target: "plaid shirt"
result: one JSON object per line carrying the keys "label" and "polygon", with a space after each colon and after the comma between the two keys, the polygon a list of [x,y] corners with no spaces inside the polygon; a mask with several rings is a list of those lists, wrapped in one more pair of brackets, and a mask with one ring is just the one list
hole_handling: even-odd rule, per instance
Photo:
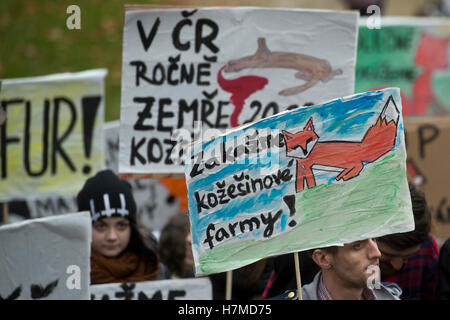
{"label": "plaid shirt", "polygon": [[438,268],[439,249],[433,236],[430,233],[428,240],[421,244],[419,251],[405,262],[401,270],[397,271],[394,275],[387,277],[382,277],[382,282],[393,282],[398,284],[401,288],[403,292],[401,299],[404,300],[420,300],[418,299],[429,300],[436,299],[436,294],[435,294],[438,278]]}
{"label": "plaid shirt", "polygon": [[[324,284],[322,279],[322,275],[321,274],[317,289],[317,292],[318,300],[333,300],[333,299],[328,292]],[[377,300],[376,296],[372,289],[368,288],[364,288],[362,295],[364,300]]]}

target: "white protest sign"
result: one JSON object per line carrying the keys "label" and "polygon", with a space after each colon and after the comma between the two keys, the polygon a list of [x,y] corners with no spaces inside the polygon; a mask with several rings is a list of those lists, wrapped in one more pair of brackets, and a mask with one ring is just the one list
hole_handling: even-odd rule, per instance
{"label": "white protest sign", "polygon": [[150,281],[130,283],[118,283],[91,285],[91,299],[94,300],[212,300],[212,284],[208,277],[207,278],[185,279],[168,280]]}
{"label": "white protest sign", "polygon": [[[183,173],[183,145],[176,146],[176,142],[180,137],[188,145],[193,133],[196,141],[200,130],[222,130],[262,119],[282,111],[301,105],[318,103],[325,100],[353,94],[356,51],[358,13],[342,11],[233,7],[225,8],[126,10],[123,37],[122,90],[119,169],[120,174]],[[176,128],[187,130],[187,136],[177,136]]]}
{"label": "white protest sign", "polygon": [[83,212],[28,220],[0,227],[0,275],[0,299],[19,299],[66,299],[70,300],[89,299],[90,265],[91,221],[89,213]]}
{"label": "white protest sign", "polygon": [[[160,231],[164,226],[172,215],[178,212],[182,205],[182,201],[179,196],[171,194],[165,185],[159,179],[126,179],[132,185],[133,195],[137,205],[137,217],[143,225],[155,232]],[[21,206],[23,218],[37,218],[74,212],[78,210],[76,196],[78,192],[71,196],[65,196],[61,195],[54,193],[36,197],[30,196],[16,200],[23,200],[23,205]],[[104,124],[104,147],[105,153],[104,158],[106,168],[110,169],[118,175],[119,139],[119,121],[113,121]],[[10,209],[10,216],[15,220],[16,215]],[[185,200],[187,204],[187,195],[185,195]]]}
{"label": "white protest sign", "polygon": [[26,198],[26,203],[29,210],[30,218],[38,218],[42,217],[69,213],[78,211],[78,208],[76,200],[76,196],[63,196],[55,194],[36,198]]}
{"label": "white protest sign", "polygon": [[2,80],[2,90],[0,94],[0,103],[6,115],[6,120],[0,128],[0,200],[7,201],[17,198],[38,197],[56,193],[67,196],[76,194],[82,186],[85,180],[104,167],[103,150],[104,86],[104,81],[107,71],[103,69],[74,73],[65,73],[39,77]]}
{"label": "white protest sign", "polygon": [[414,229],[414,220],[406,173],[406,153],[400,91],[397,87],[368,92],[340,98],[315,105],[281,113],[230,131],[207,141],[199,140],[191,148],[191,161],[187,162],[186,169],[192,244],[196,275],[204,275],[233,270],[267,257],[316,248],[332,246],[394,233],[408,232]]}

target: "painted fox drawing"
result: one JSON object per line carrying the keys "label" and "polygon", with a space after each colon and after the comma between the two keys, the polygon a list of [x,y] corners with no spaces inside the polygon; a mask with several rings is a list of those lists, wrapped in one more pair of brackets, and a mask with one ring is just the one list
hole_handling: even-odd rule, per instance
{"label": "painted fox drawing", "polygon": [[346,141],[319,141],[319,137],[315,130],[312,116],[301,131],[294,134],[283,130],[283,134],[286,144],[286,156],[297,159],[296,176],[296,193],[305,189],[314,187],[316,183],[313,171],[313,165],[317,169],[328,171],[335,171],[340,172],[336,178],[337,181],[342,180],[346,181],[359,175],[363,168],[365,162],[374,162],[393,148],[395,143],[399,114],[400,114],[391,96],[386,103],[375,124],[368,129],[360,142]]}

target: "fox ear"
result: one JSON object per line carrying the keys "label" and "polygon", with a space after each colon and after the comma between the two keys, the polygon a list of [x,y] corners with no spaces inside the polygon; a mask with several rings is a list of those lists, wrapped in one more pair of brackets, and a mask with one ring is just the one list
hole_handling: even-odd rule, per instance
{"label": "fox ear", "polygon": [[282,132],[284,137],[286,140],[290,140],[290,139],[294,138],[294,135],[288,132],[283,130]]}
{"label": "fox ear", "polygon": [[307,123],[304,128],[304,131],[312,131],[316,130],[314,128],[312,116]]}

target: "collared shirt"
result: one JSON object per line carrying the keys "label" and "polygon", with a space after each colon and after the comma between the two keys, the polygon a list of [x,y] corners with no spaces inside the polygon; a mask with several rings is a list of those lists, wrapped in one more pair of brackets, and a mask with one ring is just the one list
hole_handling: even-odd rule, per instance
{"label": "collared shirt", "polygon": [[382,277],[381,281],[393,282],[398,284],[401,288],[403,292],[402,296],[402,300],[414,300],[419,299],[432,300],[436,298],[435,292],[438,279],[438,267],[439,249],[434,237],[430,234],[428,240],[421,244],[419,251],[406,261],[403,267],[393,275],[388,277]]}
{"label": "collared shirt", "polygon": [[[333,299],[326,288],[323,282],[322,276],[321,274],[317,288],[317,296],[319,300],[333,300]],[[363,299],[366,300],[377,300],[376,296],[372,289],[368,288],[364,288],[362,295]]]}

